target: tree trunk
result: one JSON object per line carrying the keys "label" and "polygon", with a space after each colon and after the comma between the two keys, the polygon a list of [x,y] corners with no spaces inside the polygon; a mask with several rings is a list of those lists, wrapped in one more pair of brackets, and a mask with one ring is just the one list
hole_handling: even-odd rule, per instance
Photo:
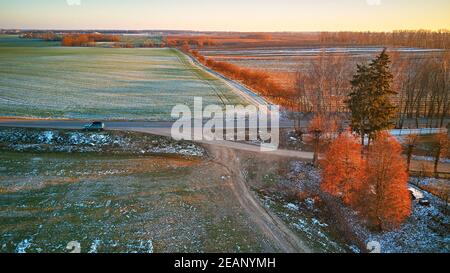
{"label": "tree trunk", "polygon": [[315,136],[314,143],[314,152],[313,161],[313,165],[317,167],[318,166],[319,150],[319,137]]}
{"label": "tree trunk", "polygon": [[439,164],[441,151],[439,147],[438,149],[435,156],[434,169],[434,173],[436,178],[438,178],[439,177],[438,172],[438,166]]}
{"label": "tree trunk", "polygon": [[407,154],[407,170],[409,174],[411,161],[413,147],[411,145],[408,147]]}

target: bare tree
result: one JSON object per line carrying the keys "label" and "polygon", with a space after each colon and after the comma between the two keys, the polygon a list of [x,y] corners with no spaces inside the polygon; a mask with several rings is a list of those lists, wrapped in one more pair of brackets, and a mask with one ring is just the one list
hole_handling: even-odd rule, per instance
{"label": "bare tree", "polygon": [[448,155],[449,143],[449,139],[447,133],[441,133],[435,136],[434,153],[435,160],[434,161],[434,173],[436,178],[438,178],[438,168],[440,160],[442,157],[446,157]]}
{"label": "bare tree", "polygon": [[418,128],[422,125],[420,120],[425,119],[425,126],[430,127],[443,127],[445,119],[448,117],[450,105],[449,98],[450,93],[449,86],[450,73],[449,64],[449,58],[450,54],[440,54],[430,57],[401,57],[394,55],[394,61],[392,66],[392,70],[394,75],[394,89],[398,92],[397,103],[399,107],[399,119],[397,123],[398,127],[402,128],[407,120],[415,120],[415,127]]}
{"label": "bare tree", "polygon": [[352,73],[352,67],[350,59],[347,55],[332,55],[322,51],[318,56],[311,59],[307,66],[306,70],[298,71],[296,77],[296,98],[299,110],[323,114],[333,112],[346,111],[344,100],[349,89],[349,83]]}
{"label": "bare tree", "polygon": [[407,137],[406,142],[407,148],[406,146],[407,162],[407,168],[408,172],[410,171],[410,167],[412,155],[417,144],[418,139],[418,135],[414,134],[412,134]]}

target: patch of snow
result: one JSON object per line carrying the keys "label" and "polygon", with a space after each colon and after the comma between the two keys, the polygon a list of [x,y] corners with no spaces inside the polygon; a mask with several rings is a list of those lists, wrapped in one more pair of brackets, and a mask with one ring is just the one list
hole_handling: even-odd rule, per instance
{"label": "patch of snow", "polygon": [[55,134],[51,131],[46,131],[42,133],[39,137],[39,141],[47,144],[52,144],[53,139],[54,135]]}
{"label": "patch of snow", "polygon": [[153,251],[153,245],[152,240],[149,240],[146,242],[141,241],[140,244],[140,249],[143,249],[145,252],[150,254],[153,253],[154,249]]}
{"label": "patch of snow", "polygon": [[26,251],[31,245],[31,240],[26,239],[22,241],[17,245],[16,249],[16,253],[26,253]]}
{"label": "patch of snow", "polygon": [[93,243],[92,243],[90,248],[89,253],[97,253],[98,246],[100,245],[101,241],[99,239],[95,239]]}
{"label": "patch of snow", "polygon": [[357,246],[353,245],[351,245],[350,248],[353,252],[354,253],[361,253],[361,251]]}
{"label": "patch of snow", "polygon": [[284,207],[288,209],[293,211],[297,211],[299,210],[299,206],[295,204],[291,203],[289,203],[284,206]]}
{"label": "patch of snow", "polygon": [[321,227],[328,227],[328,224],[324,223],[322,223],[318,220],[314,218],[313,217],[312,222],[314,225],[317,225]]}
{"label": "patch of snow", "polygon": [[310,198],[306,198],[304,202],[308,209],[311,210],[314,208],[314,199]]}
{"label": "patch of snow", "polygon": [[293,226],[300,230],[305,230],[306,226],[307,228],[307,223],[306,221],[302,219],[297,219],[299,220],[295,223],[293,223]]}
{"label": "patch of snow", "polygon": [[423,193],[419,190],[413,187],[410,187],[408,188],[409,190],[417,201],[418,200],[425,198],[424,197]]}

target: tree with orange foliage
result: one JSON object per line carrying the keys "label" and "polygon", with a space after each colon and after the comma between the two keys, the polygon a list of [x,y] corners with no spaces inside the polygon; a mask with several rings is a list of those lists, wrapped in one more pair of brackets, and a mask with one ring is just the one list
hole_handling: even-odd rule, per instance
{"label": "tree with orange foliage", "polygon": [[197,50],[190,50],[182,49],[182,50],[191,54],[200,62],[210,68],[224,75],[225,76],[241,82],[254,90],[263,96],[271,98],[274,102],[282,102],[291,95],[271,78],[269,74],[265,71],[243,68],[231,63],[215,61],[211,59],[207,59],[200,54]]}
{"label": "tree with orange foliage", "polygon": [[62,46],[80,46],[84,47],[89,46],[95,46],[96,41],[107,42],[118,42],[120,41],[120,37],[116,35],[91,34],[68,34],[63,36],[61,43]]}
{"label": "tree with orange foliage", "polygon": [[402,148],[398,141],[386,133],[380,133],[376,138],[373,144],[369,148],[366,162],[365,177],[358,207],[362,214],[368,218],[369,222],[380,230],[398,226],[411,214],[411,199],[407,184],[408,179],[408,175],[402,154]]}
{"label": "tree with orange foliage", "polygon": [[182,45],[181,50],[186,53],[189,53],[191,50],[189,43],[186,41],[184,41]]}
{"label": "tree with orange foliage", "polygon": [[345,134],[341,134],[330,146],[324,156],[324,160],[321,161],[322,171],[322,181],[321,186],[322,190],[332,195],[342,198],[343,202],[348,205],[354,205],[358,199],[362,184],[365,162],[361,155],[362,146],[356,138],[349,133]]}
{"label": "tree with orange foliage", "polygon": [[72,37],[68,36],[64,36],[61,42],[62,47],[63,46],[72,46],[73,42],[73,41]]}

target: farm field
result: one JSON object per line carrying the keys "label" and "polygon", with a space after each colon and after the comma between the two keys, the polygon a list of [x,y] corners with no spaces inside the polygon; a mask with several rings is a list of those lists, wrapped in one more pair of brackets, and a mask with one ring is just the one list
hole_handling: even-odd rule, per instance
{"label": "farm field", "polygon": [[[239,49],[233,48],[227,49],[226,47],[208,48],[201,51],[204,55],[218,61],[224,61],[234,63],[240,66],[271,71],[294,72],[308,67],[302,67],[302,63],[322,54],[326,54],[332,56],[336,56],[343,55],[352,57],[356,62],[370,59],[383,50],[382,47],[318,47],[290,47],[246,48]],[[393,48],[389,51],[397,52],[405,56],[409,56],[429,54],[436,54],[442,50],[407,48]]]}
{"label": "farm field", "polygon": [[136,133],[116,132],[91,133],[76,131],[4,129],[0,131],[0,246],[0,252],[68,252],[66,245],[74,240],[81,244],[81,252],[109,252],[120,253],[141,252],[267,252],[278,251],[254,224],[240,205],[231,179],[226,168],[207,159],[202,148],[187,142],[178,142],[155,136]]}
{"label": "farm field", "polygon": [[16,35],[12,35],[0,34],[0,47],[44,47],[59,46],[61,42],[57,41],[46,41],[39,39],[22,39],[20,38]]}
{"label": "farm field", "polygon": [[66,245],[72,241],[79,241],[83,252],[142,252],[254,252],[272,250],[252,227],[240,210],[227,181],[222,180],[220,170],[210,164],[199,161],[173,157],[151,156],[113,156],[89,154],[29,153],[8,152],[2,151],[0,157],[2,162],[0,172],[0,214],[2,218],[0,225],[0,252],[67,252]]}
{"label": "farm field", "polygon": [[0,116],[19,116],[49,118],[110,119],[169,120],[172,107],[177,104],[192,105],[194,96],[202,97],[205,104],[246,104],[244,100],[221,81],[211,76],[202,70],[190,64],[184,55],[175,50],[165,48],[143,49],[81,48],[70,48],[53,46],[49,47],[52,43],[21,39],[3,35],[0,39]]}
{"label": "farm field", "polygon": [[[244,47],[245,43],[240,47],[233,47],[225,45],[205,48],[200,51],[203,56],[218,61],[228,62],[246,68],[261,70],[268,72],[271,77],[282,86],[288,89],[292,88],[296,72],[306,72],[311,71],[311,66],[320,55],[323,54],[328,57],[339,56],[347,56],[353,68],[356,64],[368,61],[384,49],[381,47],[332,47],[310,46],[291,46],[287,47],[283,46],[277,47],[273,46],[263,47]],[[398,53],[400,57],[411,58],[424,58],[434,56],[443,52],[443,50],[411,48],[389,48],[390,51]]]}

